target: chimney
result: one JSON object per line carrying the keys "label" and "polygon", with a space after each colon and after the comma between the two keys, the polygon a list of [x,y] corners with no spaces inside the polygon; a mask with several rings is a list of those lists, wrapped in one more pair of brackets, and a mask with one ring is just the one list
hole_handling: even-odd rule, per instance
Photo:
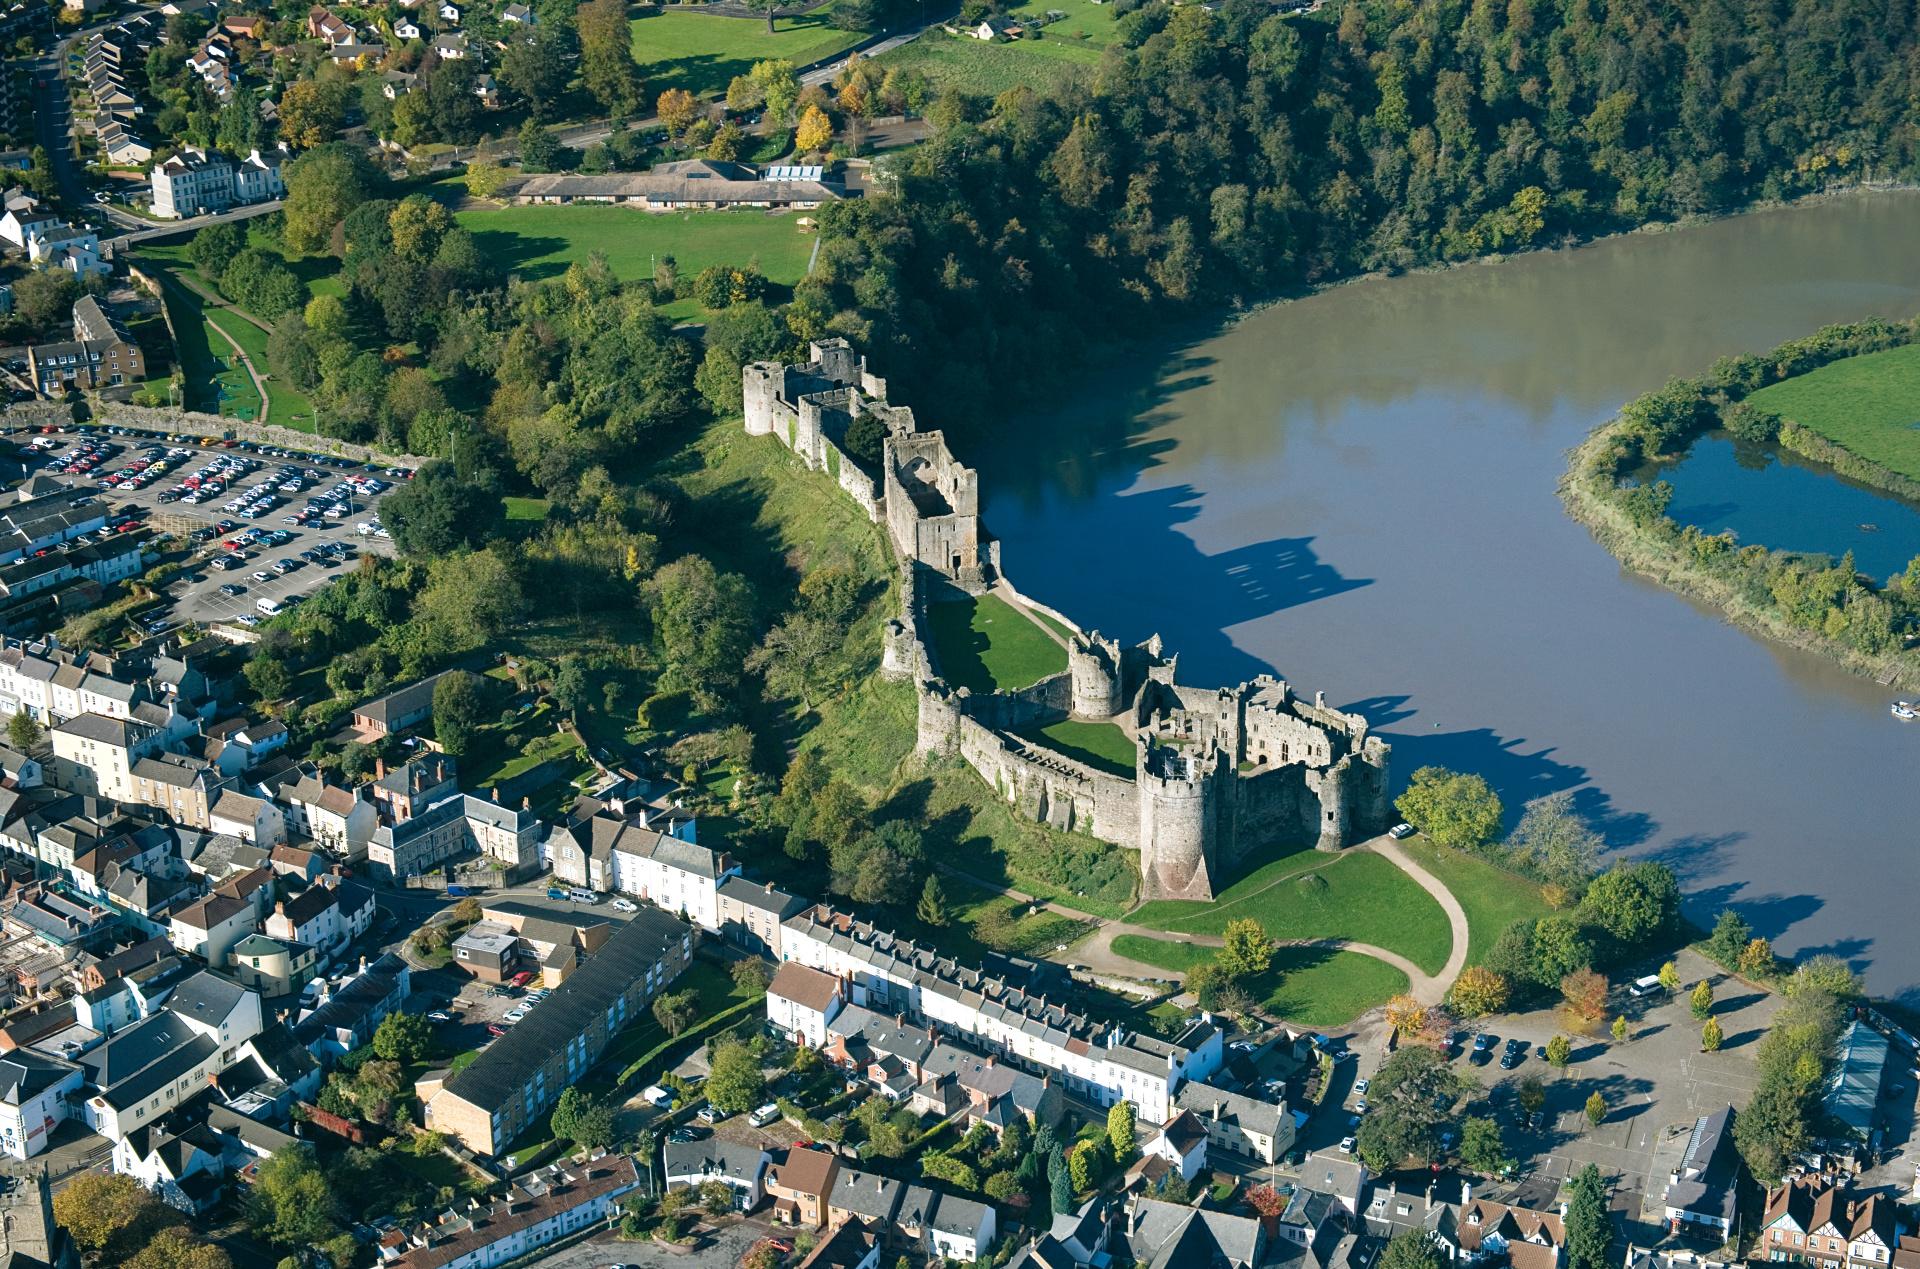
{"label": "chimney", "polygon": [[531,803],[530,796],[523,796],[521,807],[521,811],[531,811]]}
{"label": "chimney", "polygon": [[1463,1206],[1470,1204],[1472,1200],[1472,1193],[1470,1181],[1463,1178],[1461,1186],[1461,1199],[1460,1201]]}
{"label": "chimney", "polygon": [[489,794],[493,803],[497,805],[500,803],[500,792],[497,784],[489,789]]}
{"label": "chimney", "polygon": [[275,911],[276,915],[285,916],[285,901],[276,901],[275,906]]}
{"label": "chimney", "polygon": [[384,758],[376,758],[375,771],[375,775],[376,779],[384,779],[387,773],[387,766]]}
{"label": "chimney", "polygon": [[1213,1103],[1212,1110],[1212,1118],[1217,1122],[1221,1119],[1222,1104],[1220,1100],[1216,1098]]}

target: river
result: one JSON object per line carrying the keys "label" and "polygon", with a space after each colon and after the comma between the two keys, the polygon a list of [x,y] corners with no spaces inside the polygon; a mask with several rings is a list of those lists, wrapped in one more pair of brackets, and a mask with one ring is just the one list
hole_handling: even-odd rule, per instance
{"label": "river", "polygon": [[982,468],[983,513],[1020,588],[1112,636],[1165,635],[1186,683],[1228,683],[1268,670],[1370,717],[1393,744],[1396,779],[1429,762],[1486,774],[1509,804],[1568,787],[1616,850],[1669,862],[1689,892],[1689,913],[1705,923],[1731,903],[1784,953],[1835,952],[1865,970],[1876,993],[1920,997],[1914,811],[1920,728],[1888,717],[1888,692],[1809,656],[1748,635],[1692,602],[1627,574],[1563,512],[1554,490],[1568,450],[1623,402],[1673,376],[1700,373],[1722,354],[1764,350],[1830,321],[1920,313],[1920,193],[1852,197],[1452,271],[1355,283],[1288,304],[1088,378],[1080,396],[1006,421],[1007,444],[967,446]]}

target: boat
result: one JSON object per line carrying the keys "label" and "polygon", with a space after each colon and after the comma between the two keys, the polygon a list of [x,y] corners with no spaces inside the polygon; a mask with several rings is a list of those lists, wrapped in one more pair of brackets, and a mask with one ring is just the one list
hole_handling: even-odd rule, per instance
{"label": "boat", "polygon": [[1858,526],[1859,531],[1867,533],[1874,533],[1880,531],[1880,527],[1876,524],[1870,523],[1863,523]]}
{"label": "boat", "polygon": [[1902,700],[1896,700],[1891,707],[1892,716],[1897,719],[1906,720],[1912,720],[1920,717],[1920,704]]}

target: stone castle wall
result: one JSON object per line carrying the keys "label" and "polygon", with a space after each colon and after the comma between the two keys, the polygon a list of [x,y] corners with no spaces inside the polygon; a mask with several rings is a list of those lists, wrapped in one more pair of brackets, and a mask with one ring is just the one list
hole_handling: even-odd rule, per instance
{"label": "stone castle wall", "polygon": [[[980,526],[978,474],[958,461],[939,432],[919,432],[910,410],[885,402],[885,381],[871,375],[844,340],[812,344],[807,366],[750,365],[742,371],[748,433],[776,436],[811,468],[826,471],[887,533],[901,564],[901,614],[886,625],[881,674],[916,684],[918,752],[957,755],[1022,816],[1059,830],[1081,832],[1138,852],[1145,897],[1210,900],[1216,878],[1273,842],[1309,840],[1330,851],[1385,829],[1388,749],[1362,718],[1297,698],[1284,681],[1265,676],[1233,688],[1203,689],[1177,684],[1177,658],[1164,654],[1158,637],[1127,648],[1021,596],[1001,575],[998,546]],[[1056,618],[1070,629],[1067,670],[1018,691],[977,693],[947,683],[922,627],[929,584],[978,593],[995,583],[1013,599]],[[1136,765],[1131,777],[1094,769],[1014,734],[1018,729],[1069,717],[1117,722],[1137,735]],[[881,417],[887,429],[878,481],[847,457],[834,438],[863,413]]]}

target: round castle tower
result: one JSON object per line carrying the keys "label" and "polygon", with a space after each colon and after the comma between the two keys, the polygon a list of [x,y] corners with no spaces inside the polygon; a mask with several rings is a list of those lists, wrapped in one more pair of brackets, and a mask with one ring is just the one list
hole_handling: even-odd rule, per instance
{"label": "round castle tower", "polygon": [[1120,680],[1118,645],[1102,640],[1096,630],[1084,636],[1073,635],[1067,650],[1072,692],[1071,712],[1074,716],[1084,718],[1110,718],[1123,708],[1122,687]]}
{"label": "round castle tower", "polygon": [[772,433],[775,427],[775,403],[784,384],[784,367],[775,362],[756,362],[743,366],[742,375],[744,430],[751,435],[762,435]]}
{"label": "round castle tower", "polygon": [[1214,793],[1210,759],[1175,750],[1143,748],[1135,766],[1140,821],[1141,869],[1147,898],[1212,899],[1210,870]]}

